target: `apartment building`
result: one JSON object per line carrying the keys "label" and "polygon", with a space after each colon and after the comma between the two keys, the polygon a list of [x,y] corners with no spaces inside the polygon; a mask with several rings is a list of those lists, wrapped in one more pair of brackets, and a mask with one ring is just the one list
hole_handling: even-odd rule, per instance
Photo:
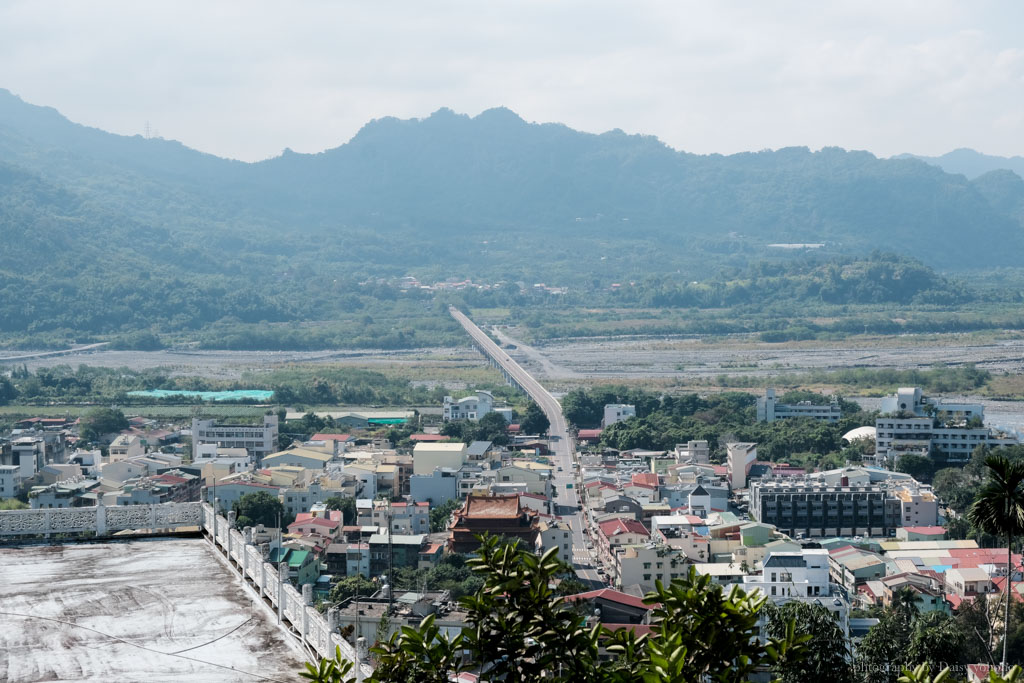
{"label": "apartment building", "polygon": [[192,419],[193,458],[198,458],[200,444],[215,444],[220,447],[229,448],[245,448],[257,465],[261,465],[264,457],[276,451],[278,442],[278,419],[276,415],[264,415],[262,425],[219,425],[213,420]]}
{"label": "apartment building", "polygon": [[460,420],[477,420],[493,410],[495,401],[493,396],[489,391],[477,390],[474,395],[455,400],[450,396],[445,396],[443,406],[443,421]]}
{"label": "apartment building", "polygon": [[625,404],[608,404],[604,406],[602,422],[602,428],[605,428],[617,422],[623,421],[636,416],[636,410],[635,405]]}
{"label": "apartment building", "polygon": [[775,389],[766,389],[765,395],[757,399],[756,409],[758,421],[767,422],[773,422],[780,419],[797,418],[809,418],[833,423],[839,421],[841,417],[841,409],[837,399],[834,395],[828,404],[815,404],[808,401],[802,401],[796,404],[785,404],[777,402]]}
{"label": "apartment building", "polygon": [[901,502],[882,484],[850,484],[845,479],[836,484],[828,484],[816,479],[806,478],[797,480],[756,480],[750,486],[750,510],[757,522],[774,525],[780,531],[796,538],[844,536],[894,536],[897,527],[901,526]]}

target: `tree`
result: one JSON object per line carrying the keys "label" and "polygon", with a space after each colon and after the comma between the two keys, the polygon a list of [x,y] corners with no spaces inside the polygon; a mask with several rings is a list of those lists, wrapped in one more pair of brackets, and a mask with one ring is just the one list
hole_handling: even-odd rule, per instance
{"label": "tree", "polygon": [[356,506],[355,499],[350,497],[332,496],[323,502],[328,510],[337,510],[342,512],[343,525],[348,525],[353,524],[356,519]]}
{"label": "tree", "polygon": [[912,634],[912,618],[906,609],[889,608],[861,641],[857,649],[857,669],[864,672],[864,683],[888,683],[899,670],[897,663],[905,661]]}
{"label": "tree", "polygon": [[766,631],[769,636],[784,637],[789,623],[795,622],[796,634],[809,636],[806,655],[803,659],[777,663],[773,670],[781,683],[803,683],[807,681],[832,681],[836,683],[845,683],[853,680],[848,641],[836,617],[824,606],[794,601],[779,606],[769,603],[764,608],[768,619]]}
{"label": "tree", "polygon": [[16,398],[18,394],[17,390],[12,382],[6,377],[0,375],[0,405],[6,405]]}
{"label": "tree", "polygon": [[284,524],[284,507],[278,498],[264,491],[242,495],[232,506],[232,510],[236,513],[236,525],[241,528],[242,520],[247,520],[250,526],[260,524],[270,528],[278,528],[278,524]]}
{"label": "tree", "polygon": [[536,403],[530,402],[520,423],[522,433],[529,434],[543,434],[547,432],[550,426],[550,421]]}
{"label": "tree", "polygon": [[[988,477],[967,515],[972,525],[985,532],[1006,537],[1007,547],[1008,568],[1012,568],[1012,548],[1014,538],[1024,534],[1024,461],[1018,460],[1012,461],[1001,455],[991,455],[985,461]],[[1010,622],[1010,595],[1014,592],[1007,587],[1005,591],[1004,627],[1002,667],[1006,669]]]}
{"label": "tree", "polygon": [[373,582],[361,575],[348,576],[338,581],[332,586],[329,594],[329,598],[332,603],[338,603],[343,602],[355,596],[368,596],[373,594],[377,590],[377,585]]}
{"label": "tree", "polygon": [[432,533],[437,533],[446,531],[448,527],[452,513],[461,508],[462,504],[457,498],[453,498],[436,507],[432,507],[430,511],[430,529]]}
{"label": "tree", "polygon": [[87,441],[97,441],[102,435],[121,431],[128,428],[129,424],[127,419],[122,411],[118,409],[102,407],[91,408],[81,419],[79,430],[80,437]]}
{"label": "tree", "polygon": [[975,661],[970,658],[976,649],[971,646],[972,637],[965,633],[960,622],[956,619],[940,612],[928,612],[915,620],[914,628],[907,654],[907,660],[916,664],[927,663],[930,667],[939,668],[946,665],[954,665],[960,668]]}
{"label": "tree", "polygon": [[[589,628],[550,586],[552,579],[568,570],[552,548],[541,557],[493,537],[482,537],[478,555],[465,562],[485,583],[474,595],[460,599],[468,623],[454,639],[439,630],[430,616],[417,627],[402,626],[389,639],[373,648],[378,664],[371,682],[427,681],[445,683],[461,672],[470,671],[491,681],[526,683],[543,680],[558,683],[680,683],[705,680],[726,683],[746,681],[756,668],[783,661],[794,663],[803,656],[808,636],[796,636],[793,622],[788,623],[783,638],[758,639],[760,612],[766,597],[746,594],[736,586],[727,593],[707,576],[697,576],[695,569],[665,588],[659,581],[643,601],[652,607],[652,634],[637,637],[630,628],[612,632],[595,625]],[[598,656],[602,646],[614,660],[607,662]]]}
{"label": "tree", "polygon": [[934,463],[930,457],[920,455],[908,454],[900,457],[896,466],[897,471],[909,474],[919,481],[930,481],[933,473]]}
{"label": "tree", "polygon": [[470,430],[465,430],[470,432],[468,440],[490,441],[496,445],[505,445],[509,443],[509,437],[507,431],[508,424],[502,414],[492,411],[482,416],[477,422],[474,429]]}

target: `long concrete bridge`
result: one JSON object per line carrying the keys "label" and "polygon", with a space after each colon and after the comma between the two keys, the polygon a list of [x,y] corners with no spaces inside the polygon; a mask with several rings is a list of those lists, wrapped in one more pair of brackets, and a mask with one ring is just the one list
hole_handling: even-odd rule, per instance
{"label": "long concrete bridge", "polygon": [[591,558],[591,546],[585,534],[587,520],[583,511],[579,492],[582,482],[577,472],[575,446],[559,401],[463,313],[452,306],[448,311],[470,336],[475,347],[489,360],[490,364],[500,370],[508,383],[527,394],[542,410],[550,422],[548,433],[557,469],[553,476],[558,506],[573,532],[573,555],[577,573],[581,580],[594,584],[603,584]]}

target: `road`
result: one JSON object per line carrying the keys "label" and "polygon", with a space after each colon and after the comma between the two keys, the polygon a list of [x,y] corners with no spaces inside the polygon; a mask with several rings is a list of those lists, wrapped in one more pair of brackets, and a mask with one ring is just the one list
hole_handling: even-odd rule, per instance
{"label": "road", "polygon": [[573,558],[577,574],[582,581],[593,585],[604,584],[596,569],[597,563],[591,553],[592,545],[585,531],[586,515],[576,508],[581,504],[578,492],[581,482],[577,477],[574,443],[568,432],[568,428],[559,402],[535,379],[505,352],[482,330],[465,315],[453,307],[449,308],[450,313],[473,339],[479,349],[502,367],[526,392],[541,409],[550,421],[549,434],[552,452],[552,459],[557,467],[552,481],[557,494],[554,502],[563,512],[561,516],[572,528]]}

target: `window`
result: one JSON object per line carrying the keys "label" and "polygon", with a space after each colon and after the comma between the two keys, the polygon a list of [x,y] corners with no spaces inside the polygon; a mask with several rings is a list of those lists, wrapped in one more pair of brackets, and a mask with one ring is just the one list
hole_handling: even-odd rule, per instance
{"label": "window", "polygon": [[771,589],[771,594],[772,596],[776,596],[777,592],[777,590],[775,586],[772,586]]}

